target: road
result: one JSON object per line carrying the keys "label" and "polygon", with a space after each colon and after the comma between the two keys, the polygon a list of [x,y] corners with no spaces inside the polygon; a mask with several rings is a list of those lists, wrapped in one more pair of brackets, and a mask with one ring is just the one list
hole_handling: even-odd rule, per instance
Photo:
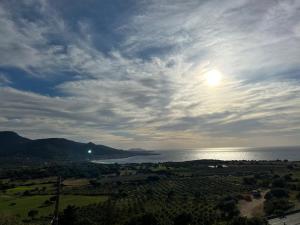
{"label": "road", "polygon": [[278,218],[272,219],[268,221],[270,225],[300,225],[300,213],[297,213],[289,215],[284,218]]}

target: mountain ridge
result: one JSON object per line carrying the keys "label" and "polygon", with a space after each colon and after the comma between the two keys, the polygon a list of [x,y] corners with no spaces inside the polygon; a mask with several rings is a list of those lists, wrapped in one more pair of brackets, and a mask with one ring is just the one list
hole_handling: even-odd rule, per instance
{"label": "mountain ridge", "polygon": [[11,158],[17,158],[21,159],[24,158],[32,160],[51,161],[87,161],[99,159],[112,158],[120,158],[143,154],[139,152],[129,151],[125,151],[120,149],[116,149],[108,146],[102,145],[98,145],[91,142],[87,143],[83,143],[63,138],[55,138],[33,139],[26,138],[21,136],[17,133],[13,131],[0,131],[0,157]]}

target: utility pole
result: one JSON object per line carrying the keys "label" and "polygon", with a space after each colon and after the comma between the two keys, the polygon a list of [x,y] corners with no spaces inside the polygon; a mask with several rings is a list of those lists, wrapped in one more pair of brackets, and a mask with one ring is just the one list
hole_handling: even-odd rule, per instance
{"label": "utility pole", "polygon": [[53,221],[52,219],[51,225],[59,225],[58,221],[59,205],[60,196],[61,184],[61,178],[62,177],[58,176],[57,181],[56,199],[54,213]]}

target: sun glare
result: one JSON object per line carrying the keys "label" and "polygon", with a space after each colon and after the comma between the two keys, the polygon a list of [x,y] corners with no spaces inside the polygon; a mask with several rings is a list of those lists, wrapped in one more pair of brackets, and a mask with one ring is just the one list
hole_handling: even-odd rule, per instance
{"label": "sun glare", "polygon": [[220,71],[216,70],[212,70],[208,71],[205,75],[205,78],[207,85],[212,86],[216,86],[220,85],[220,84],[222,80],[222,75]]}

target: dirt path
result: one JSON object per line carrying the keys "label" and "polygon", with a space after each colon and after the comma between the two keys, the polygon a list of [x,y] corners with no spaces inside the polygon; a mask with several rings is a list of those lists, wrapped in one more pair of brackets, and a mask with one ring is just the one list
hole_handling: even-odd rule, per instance
{"label": "dirt path", "polygon": [[252,201],[240,200],[238,204],[238,207],[242,216],[249,217],[259,216],[263,216],[264,214],[263,206],[265,201],[264,197],[267,191],[265,191],[261,193],[262,195],[262,197],[257,199],[256,198],[252,198]]}

